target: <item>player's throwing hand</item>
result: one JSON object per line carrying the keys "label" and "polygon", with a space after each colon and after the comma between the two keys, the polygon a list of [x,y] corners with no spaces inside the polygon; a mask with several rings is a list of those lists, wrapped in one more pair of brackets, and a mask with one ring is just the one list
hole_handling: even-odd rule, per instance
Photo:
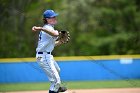
{"label": "player's throwing hand", "polygon": [[32,31],[35,31],[42,30],[42,27],[33,26],[32,29]]}

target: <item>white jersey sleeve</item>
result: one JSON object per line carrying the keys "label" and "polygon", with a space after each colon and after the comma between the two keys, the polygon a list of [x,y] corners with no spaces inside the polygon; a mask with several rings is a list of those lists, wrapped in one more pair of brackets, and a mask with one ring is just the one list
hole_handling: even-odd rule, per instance
{"label": "white jersey sleeve", "polygon": [[52,26],[48,25],[44,25],[43,28],[46,28],[48,30],[54,30],[54,28]]}

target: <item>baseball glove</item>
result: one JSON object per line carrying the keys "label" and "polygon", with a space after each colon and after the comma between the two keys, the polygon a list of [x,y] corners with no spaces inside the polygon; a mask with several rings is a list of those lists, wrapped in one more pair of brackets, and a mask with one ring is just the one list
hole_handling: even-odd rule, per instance
{"label": "baseball glove", "polygon": [[70,36],[69,31],[63,31],[65,30],[59,32],[58,40],[62,43],[68,43],[69,39],[70,41]]}

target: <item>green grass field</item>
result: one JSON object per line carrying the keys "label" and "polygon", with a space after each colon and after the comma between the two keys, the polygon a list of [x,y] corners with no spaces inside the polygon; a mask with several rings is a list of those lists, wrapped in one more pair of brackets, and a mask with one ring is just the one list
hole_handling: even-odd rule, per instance
{"label": "green grass field", "polygon": [[[69,82],[64,82],[63,85],[65,85],[69,88],[67,89],[88,89],[103,88],[127,88],[140,87],[140,80],[116,80],[114,81],[87,81],[79,82],[81,81]],[[0,92],[13,91],[22,91],[37,90],[45,90],[49,89],[49,82],[41,82],[39,83],[22,83],[6,84],[0,84]]]}

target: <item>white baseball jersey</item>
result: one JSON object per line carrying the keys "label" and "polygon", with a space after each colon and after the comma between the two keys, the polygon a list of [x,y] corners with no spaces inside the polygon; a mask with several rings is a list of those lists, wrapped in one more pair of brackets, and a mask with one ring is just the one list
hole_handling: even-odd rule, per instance
{"label": "white baseball jersey", "polygon": [[[37,52],[52,52],[52,51],[54,48],[56,39],[58,38],[53,36],[52,36],[47,33],[43,31],[40,31],[38,43],[38,45],[36,49]],[[54,30],[54,27],[51,25],[47,24],[42,27],[44,28],[48,28],[46,29]]]}

